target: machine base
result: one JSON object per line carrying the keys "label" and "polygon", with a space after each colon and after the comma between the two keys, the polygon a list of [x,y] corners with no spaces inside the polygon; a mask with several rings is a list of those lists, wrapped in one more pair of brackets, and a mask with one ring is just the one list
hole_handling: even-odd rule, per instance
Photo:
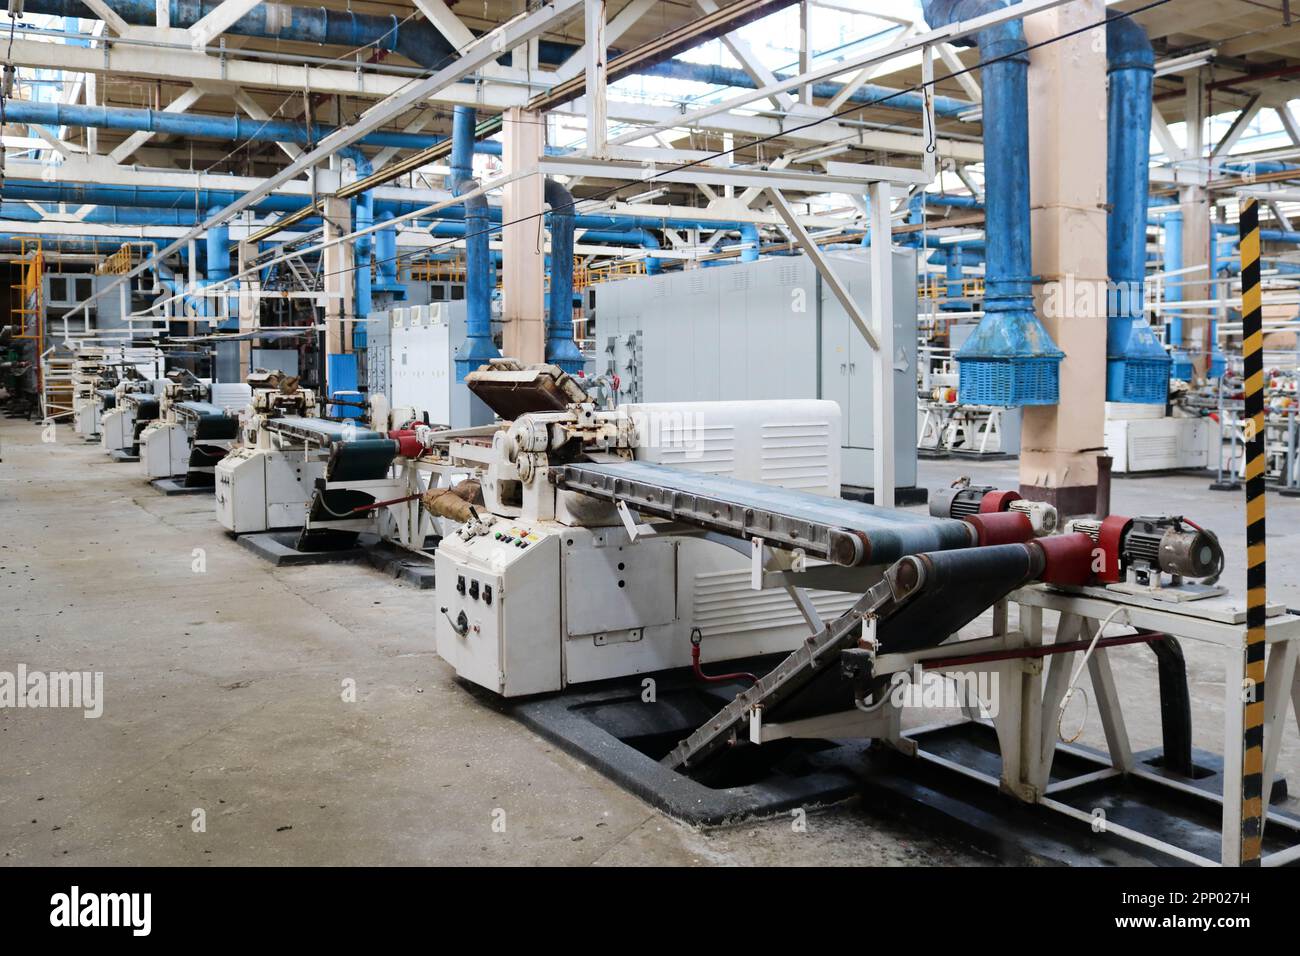
{"label": "machine base", "polygon": [[434,585],[434,565],[432,559],[398,547],[371,534],[362,534],[355,545],[343,549],[312,551],[300,551],[295,546],[299,532],[291,530],[243,534],[238,539],[241,545],[277,567],[306,566],[334,563],[352,563],[367,562],[375,569],[420,589],[431,589]]}
{"label": "machine base", "polygon": [[[668,769],[658,760],[733,697],[743,684],[701,685],[691,673],[676,670],[577,687],[553,696],[504,705],[525,725],[651,804],[678,819],[694,825],[714,826],[758,816],[768,816],[799,808],[805,809],[847,800],[861,791],[867,741],[840,742],[789,740],[719,755],[700,780]],[[656,702],[643,702],[643,681],[653,675]],[[486,695],[480,689],[467,685],[475,694]]]}
{"label": "machine base", "polygon": [[[366,549],[365,559],[373,568],[422,590],[432,589],[435,584],[435,576],[433,559],[381,540],[373,546]],[[437,539],[430,538],[426,542],[426,550],[434,550]]]}
{"label": "machine base", "polygon": [[119,449],[110,453],[111,460],[122,463],[129,463],[138,462],[140,459],[138,455],[134,455],[124,450]]}
{"label": "machine base", "polygon": [[[895,488],[895,507],[927,504],[928,500],[928,488],[916,486]],[[848,500],[858,501],[869,504],[874,504],[874,490],[864,486],[841,485],[841,497]]]}
{"label": "machine base", "polygon": [[1208,490],[1224,492],[1238,492],[1242,490],[1242,484],[1235,482],[1213,482],[1208,486]]}
{"label": "machine base", "polygon": [[[714,826],[859,798],[864,809],[955,838],[1009,863],[1074,866],[1125,865],[1185,865],[1185,861],[1158,848],[1140,845],[1044,807],[1021,803],[981,777],[996,780],[1001,770],[996,734],[987,723],[967,722],[921,730],[906,736],[917,743],[916,757],[867,741],[783,740],[721,753],[695,777],[666,769],[658,759],[715,713],[743,684],[701,685],[690,672],[673,671],[588,685],[543,698],[508,704],[467,683],[469,691],[504,708],[530,728],[669,815],[693,825]],[[1218,858],[1221,820],[1222,758],[1198,749],[1194,751],[1195,780],[1165,772],[1159,748],[1133,755],[1142,774],[1106,776],[1107,756],[1086,747],[1058,745],[1049,791],[1050,800],[1069,805],[1095,818],[1140,830],[1187,852]],[[1278,775],[1271,791],[1272,803],[1286,800],[1288,784]],[[1265,839],[1265,853],[1287,846],[1274,829]],[[642,700],[647,677],[654,680],[655,701]],[[762,662],[732,662],[739,668],[762,669]],[[1300,816],[1279,814],[1300,826]]]}
{"label": "machine base", "polygon": [[1017,453],[991,452],[968,451],[963,449],[953,449],[947,456],[953,459],[962,459],[974,461],[998,462],[1007,461],[1018,461],[1021,456]]}
{"label": "machine base", "polygon": [[[1160,850],[1094,830],[1102,824],[1089,825],[1043,807],[1024,804],[987,783],[971,779],[968,772],[996,778],[1001,768],[996,736],[990,725],[968,722],[908,734],[918,745],[918,755],[912,758],[882,747],[871,751],[863,798],[864,806],[934,831],[939,827],[1009,863],[1078,866],[1121,865],[1186,865],[1185,861]],[[1217,860],[1220,850],[1222,757],[1194,749],[1195,780],[1162,771],[1159,748],[1134,754],[1136,764],[1147,776],[1109,776],[1050,793],[1049,797],[1101,820],[1136,829],[1186,851]],[[1105,755],[1087,748],[1058,744],[1049,788],[1080,779],[1110,767]],[[1271,794],[1274,802],[1286,799],[1286,779],[1276,776]],[[1271,839],[1266,828],[1265,854],[1288,846],[1274,831]],[[1183,789],[1164,785],[1151,776],[1169,779]]]}
{"label": "machine base", "polygon": [[214,484],[188,486],[184,483],[186,479],[182,478],[163,478],[151,480],[150,484],[154,489],[168,496],[183,495],[210,494],[214,493]]}
{"label": "machine base", "polygon": [[298,551],[295,546],[299,532],[295,530],[266,532],[241,535],[238,539],[241,545],[276,566],[301,566],[360,561],[366,557],[366,545],[375,543],[378,539],[373,535],[362,535],[355,546],[336,550],[316,551]]}

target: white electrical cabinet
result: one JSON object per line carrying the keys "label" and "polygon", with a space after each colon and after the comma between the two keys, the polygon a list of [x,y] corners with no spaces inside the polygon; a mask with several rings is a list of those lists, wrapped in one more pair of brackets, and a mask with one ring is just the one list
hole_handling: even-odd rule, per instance
{"label": "white electrical cabinet", "polygon": [[[843,483],[850,488],[869,488],[878,441],[872,433],[872,351],[806,256],[790,256],[607,282],[588,290],[596,322],[595,372],[620,375],[622,402],[657,402],[824,398],[840,405]],[[894,421],[884,441],[895,462],[897,486],[904,488],[916,485],[916,263],[913,249],[893,249]],[[870,250],[826,253],[863,313],[870,314]]]}
{"label": "white electrical cabinet", "polygon": [[411,409],[428,414],[430,423],[461,427],[490,423],[493,417],[489,409],[456,380],[454,353],[465,338],[466,304],[462,300],[399,308],[370,315],[367,334],[367,376],[370,392],[386,394],[393,409]]}

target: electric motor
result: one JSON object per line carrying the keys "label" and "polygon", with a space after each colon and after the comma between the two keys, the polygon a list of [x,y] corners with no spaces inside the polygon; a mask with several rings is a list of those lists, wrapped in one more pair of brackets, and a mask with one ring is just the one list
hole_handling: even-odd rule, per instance
{"label": "electric motor", "polygon": [[1199,580],[1218,576],[1222,569],[1224,557],[1216,537],[1176,516],[1143,516],[1134,518],[1112,515],[1105,519],[1074,519],[1067,527],[1067,532],[1081,532],[1088,535],[1101,549],[1104,559],[1102,568],[1096,573],[1099,580],[1106,583],[1119,582],[1131,570],[1141,583],[1148,583],[1151,573],[1168,573],[1176,579],[1188,578]]}

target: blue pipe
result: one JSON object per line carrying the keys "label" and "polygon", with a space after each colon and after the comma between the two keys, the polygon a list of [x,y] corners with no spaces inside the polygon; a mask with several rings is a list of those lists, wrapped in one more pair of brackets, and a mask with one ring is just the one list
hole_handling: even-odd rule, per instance
{"label": "blue pipe", "polygon": [[760,257],[760,248],[761,240],[757,225],[750,223],[742,223],[739,230],[742,244],[740,262],[748,262],[757,261]]}
{"label": "blue pipe", "polygon": [[1111,284],[1107,328],[1107,401],[1160,405],[1166,403],[1171,360],[1146,319],[1144,297],[1152,90],[1155,57],[1145,29],[1128,17],[1112,18],[1107,21],[1108,97],[1108,271]]}
{"label": "blue pipe", "polygon": [[[375,251],[378,276],[372,291],[390,294],[396,301],[404,301],[407,296],[407,288],[399,281],[398,272],[397,231],[395,225],[387,225],[375,234]],[[380,221],[392,220],[390,216],[383,216]]]}
{"label": "blue pipe", "polygon": [[550,205],[551,263],[551,277],[549,295],[549,309],[544,361],[557,365],[566,372],[575,374],[583,369],[583,357],[573,340],[573,296],[574,202],[571,193],[556,181],[548,177],[544,182],[544,199]]}
{"label": "blue pipe", "polygon": [[[354,48],[373,45],[381,49],[399,53],[416,63],[429,67],[443,65],[457,54],[433,25],[419,16],[402,22],[398,17],[360,14],[317,7],[290,6],[278,3],[260,3],[225,31],[231,34]],[[26,13],[97,20],[97,14],[77,0],[28,0],[24,7]],[[219,6],[219,0],[170,0],[170,23],[173,28],[187,28]],[[152,26],[156,21],[155,0],[110,0],[109,6],[129,24]]]}
{"label": "blue pipe", "polygon": [[[639,70],[637,74],[697,82],[709,85],[750,89],[757,88],[753,78],[740,68],[675,59],[671,59]],[[922,94],[897,90],[869,84],[865,84],[847,98],[850,103],[880,103],[881,107],[919,112],[925,107]],[[972,103],[945,96],[934,96],[935,115],[947,118],[955,118],[972,109]],[[831,99],[843,89],[839,83],[820,82],[813,84],[813,97]],[[791,78],[791,73],[777,73],[773,75],[778,82]]]}
{"label": "blue pipe", "polygon": [[[159,133],[198,138],[264,142],[271,141],[304,144],[317,141],[338,128],[333,126],[313,124],[309,129],[305,124],[276,120],[259,120],[248,117],[157,111],[153,110],[24,100],[11,100],[6,103],[6,122],[53,126],[86,127]],[[389,131],[374,131],[361,138],[357,143],[364,145],[410,149],[422,149],[444,141],[445,137],[435,135]],[[501,144],[495,143],[498,153]]]}
{"label": "blue pipe", "polygon": [[[465,200],[466,272],[467,327],[465,339],[455,355],[458,382],[463,382],[466,375],[500,355],[491,337],[491,300],[495,285],[495,266],[491,254],[488,232],[491,224],[486,197],[480,194]],[[461,193],[477,188],[478,184],[475,180],[466,180],[457,184],[456,192]]]}
{"label": "blue pipe", "polygon": [[450,160],[450,177],[448,183],[449,188],[454,188],[455,184],[473,179],[472,157],[475,142],[476,110],[472,107],[456,105],[453,112],[453,145]]}
{"label": "blue pipe", "polygon": [[[356,238],[354,244],[355,290],[355,313],[357,320],[365,319],[373,310],[372,283],[372,255],[373,241],[370,233]],[[366,229],[374,225],[374,212],[373,191],[366,191],[355,199],[353,231]],[[360,349],[365,347],[365,322],[359,321],[353,325],[354,347]]]}
{"label": "blue pipe", "polygon": [[[1016,20],[985,29],[976,36],[982,62],[985,169],[986,269],[983,320],[956,356],[960,364],[959,396],[962,403],[1001,406],[1057,404],[1059,396],[1059,365],[1064,356],[1035,316],[1032,297],[1027,70],[1028,58],[1022,24]],[[934,28],[1005,8],[1004,0],[923,0],[924,19]]]}

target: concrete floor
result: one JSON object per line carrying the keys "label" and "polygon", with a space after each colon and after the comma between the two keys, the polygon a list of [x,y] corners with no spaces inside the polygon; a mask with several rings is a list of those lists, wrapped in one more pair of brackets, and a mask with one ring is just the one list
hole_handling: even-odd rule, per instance
{"label": "concrete floor", "polygon": [[[104,671],[105,714],[89,721],[78,711],[0,709],[0,843],[6,864],[769,864],[989,864],[989,857],[902,825],[871,818],[853,803],[811,813],[801,833],[785,818],[702,832],[676,823],[465,691],[431,649],[434,597],[352,565],[275,570],[235,544],[215,523],[207,496],[165,497],[146,486],[134,465],[116,464],[63,427],[50,445],[30,423],[0,419],[0,621],[0,669]],[[1207,492],[1203,478],[1116,481],[1116,511],[1183,510],[1219,531],[1230,554],[1241,553],[1241,500]],[[1144,648],[1117,651],[1117,674],[1135,747],[1154,746],[1160,740],[1154,664]],[[1294,565],[1300,558],[1300,503],[1270,497],[1272,596],[1300,606]],[[1200,747],[1221,747],[1222,672],[1209,654],[1187,647]],[[1014,487],[1014,464],[968,465],[924,462],[923,483],[936,487],[963,473]],[[1300,784],[1300,745],[1292,727],[1279,766]],[[1104,740],[1093,716],[1082,740],[1099,746]],[[356,702],[342,700],[345,681],[355,681]],[[1240,589],[1242,570],[1234,565],[1225,580]],[[194,811],[206,816],[206,832],[193,832]]]}

